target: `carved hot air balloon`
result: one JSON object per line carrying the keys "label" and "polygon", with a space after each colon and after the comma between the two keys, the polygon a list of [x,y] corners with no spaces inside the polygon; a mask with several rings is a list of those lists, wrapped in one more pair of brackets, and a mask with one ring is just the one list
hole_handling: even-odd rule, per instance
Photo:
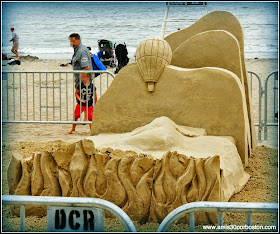
{"label": "carved hot air balloon", "polygon": [[146,83],[148,83],[148,91],[153,92],[154,90],[154,85],[159,79],[165,67],[171,63],[172,55],[172,51],[169,45],[165,40],[157,38],[150,38],[142,41],[138,46],[136,52],[136,59],[138,67],[143,78]]}

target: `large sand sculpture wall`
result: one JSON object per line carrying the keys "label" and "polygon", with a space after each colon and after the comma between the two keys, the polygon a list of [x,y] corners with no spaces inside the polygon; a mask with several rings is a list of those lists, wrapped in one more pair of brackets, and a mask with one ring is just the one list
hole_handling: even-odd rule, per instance
{"label": "large sand sculpture wall", "polygon": [[[154,142],[143,144],[144,138],[149,142],[149,137],[158,142],[158,146],[162,149],[165,144],[184,151],[180,145],[184,140],[189,146],[193,145],[194,152],[188,146],[186,152],[190,152],[191,157],[180,153],[167,151],[156,158],[149,154],[141,154],[131,150],[123,151],[118,149],[104,148],[98,149],[90,139],[85,139],[71,145],[66,151],[42,152],[34,153],[29,159],[23,159],[17,154],[13,156],[8,169],[8,177],[10,194],[21,195],[46,196],[93,197],[104,199],[112,202],[122,208],[132,220],[143,222],[149,221],[160,222],[174,209],[186,203],[197,201],[228,201],[233,194],[240,191],[250,176],[244,172],[233,138],[228,138],[205,136],[206,132],[177,125],[165,117],[154,121],[147,126],[135,130],[127,135],[116,135],[115,139],[121,140],[125,147],[134,146],[151,149],[155,147]],[[218,221],[215,213],[197,213],[196,218],[197,222],[207,223]],[[26,215],[44,215],[47,211],[42,207],[30,207],[26,206]],[[98,136],[93,137],[97,144],[104,143],[110,146],[109,140],[113,138],[108,133],[106,141]],[[205,150],[197,149],[197,145],[205,144]],[[15,214],[19,213],[19,209],[13,209]],[[230,167],[226,164],[231,160]]]}
{"label": "large sand sculpture wall", "polygon": [[[185,69],[172,66],[165,66],[156,84],[153,92],[148,91],[147,86],[139,70],[138,64],[134,63],[123,68],[117,75],[107,91],[98,101],[95,108],[95,112],[92,123],[92,135],[96,135],[100,133],[121,133],[131,131],[138,127],[143,126],[149,123],[154,119],[161,116],[166,116],[178,124],[199,128],[205,128],[209,135],[222,136],[233,136],[236,142],[237,148],[243,163],[247,166],[248,160],[248,152],[249,144],[247,140],[248,128],[246,107],[244,90],[238,76],[227,70],[218,68]],[[150,69],[158,63],[161,65],[160,58],[155,57],[153,61],[145,65]],[[141,45],[156,44],[152,38],[149,43],[145,41]]]}
{"label": "large sand sculpture wall", "polygon": [[[208,31],[215,30],[223,30],[228,32],[232,34],[237,40],[239,44],[243,76],[244,80],[244,85],[246,98],[247,110],[249,119],[250,127],[250,131],[252,146],[252,150],[257,146],[256,138],[252,108],[250,92],[250,85],[247,76],[247,71],[245,62],[244,51],[244,37],[242,27],[238,19],[234,15],[229,12],[225,11],[215,11],[206,15],[187,28],[176,32],[171,34],[164,38],[169,44],[173,52],[184,42],[197,34]],[[229,51],[224,51],[225,55]]]}
{"label": "large sand sculpture wall", "polygon": [[178,67],[189,68],[212,67],[217,67],[229,70],[238,76],[244,88],[244,82],[241,59],[240,49],[238,41],[232,34],[226,31],[222,30],[212,30],[199,33],[190,38],[186,40],[175,49],[172,53],[172,60],[170,64]]}
{"label": "large sand sculpture wall", "polygon": [[[185,41],[174,50],[172,54],[172,59],[171,64],[178,67],[189,68],[212,67],[217,67],[226,69],[232,72],[238,76],[242,84],[242,87],[245,92],[245,90],[240,51],[239,44],[236,38],[230,33],[226,31],[222,30],[210,30],[212,31],[207,31],[197,34],[190,38]],[[250,152],[252,147],[251,140],[251,134],[249,130],[247,138],[249,145],[249,150]],[[248,129],[250,129],[249,120],[245,121],[248,125]],[[248,119],[248,113],[244,116]]]}

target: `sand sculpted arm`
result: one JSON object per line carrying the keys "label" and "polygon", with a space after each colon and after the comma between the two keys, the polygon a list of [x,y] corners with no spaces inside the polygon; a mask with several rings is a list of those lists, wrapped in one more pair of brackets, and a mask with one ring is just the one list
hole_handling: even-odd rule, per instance
{"label": "sand sculpted arm", "polygon": [[112,158],[107,164],[105,168],[104,176],[107,178],[107,188],[105,192],[101,197],[101,199],[108,200],[109,200],[120,207],[123,207],[127,200],[127,195],[125,189],[120,181],[119,177],[118,176],[118,166],[121,160],[120,158]]}
{"label": "sand sculpted arm", "polygon": [[92,141],[89,141],[85,139],[84,139],[75,144],[75,150],[73,154],[72,160],[71,160],[69,169],[70,171],[73,185],[73,189],[71,195],[69,196],[74,197],[86,197],[83,185],[84,181],[84,179],[88,170],[88,165],[89,157],[95,153],[96,153],[94,145]]}
{"label": "sand sculpted arm", "polygon": [[58,174],[57,168],[57,164],[56,164],[54,159],[49,152],[46,151],[42,153],[41,158],[41,169],[44,182],[44,188],[40,196],[61,196],[61,190],[57,177],[59,177],[55,174]]}
{"label": "sand sculpted arm", "polygon": [[[150,187],[146,185],[148,177],[142,177],[137,186],[135,187],[131,179],[130,175],[130,171],[131,165],[135,159],[131,157],[127,158],[123,158],[119,166],[119,174],[120,180],[122,183],[126,191],[128,199],[123,209],[126,213],[129,213],[131,218],[139,220],[141,222],[143,222],[143,220],[147,220],[148,216],[150,201],[151,188]],[[150,174],[150,178],[151,177],[151,173],[147,172],[146,174]]]}
{"label": "sand sculpted arm", "polygon": [[71,192],[73,188],[72,179],[71,180],[71,175],[68,170],[63,169],[59,169],[59,181],[61,188],[62,192],[62,196],[69,197],[70,197]]}
{"label": "sand sculpted arm", "polygon": [[168,213],[168,210],[170,206],[174,201],[176,197],[175,187],[176,185],[176,180],[173,176],[168,167],[170,155],[172,155],[169,153],[160,161],[161,167],[160,171],[156,172],[156,174],[154,177],[154,184],[152,194],[151,209],[150,214],[151,212],[151,218],[157,222],[161,222]]}
{"label": "sand sculpted arm", "polygon": [[200,201],[202,200],[202,196],[204,195],[206,187],[206,180],[204,172],[204,162],[200,157],[199,159],[195,159],[196,174],[197,178],[198,190],[198,200]]}
{"label": "sand sculpted arm", "polygon": [[95,185],[97,174],[97,169],[95,159],[96,161],[96,157],[91,157],[89,161],[88,169],[84,180],[84,185],[85,195],[88,197],[95,197],[99,198],[99,196],[97,193]]}
{"label": "sand sculpted arm", "polygon": [[75,150],[75,144],[71,144],[66,151],[67,152],[61,151],[53,152],[52,155],[56,162],[58,167],[58,173],[59,183],[61,188],[62,194],[62,196],[66,196],[69,197],[73,188],[73,185],[71,175],[69,169],[70,163],[72,159],[73,154]]}
{"label": "sand sculpted arm", "polygon": [[98,196],[102,196],[105,192],[107,187],[107,179],[104,174],[105,170],[104,171],[107,162],[109,161],[110,157],[106,155],[106,156],[97,153],[95,156],[96,162],[97,173],[95,185]]}
{"label": "sand sculpted arm", "polygon": [[44,183],[41,169],[40,162],[41,157],[41,153],[35,153],[34,156],[33,169],[31,177],[31,194],[34,196],[39,196],[42,192],[44,187]]}
{"label": "sand sculpted arm", "polygon": [[21,160],[22,170],[22,175],[17,187],[15,191],[15,195],[30,195],[31,193],[31,168],[29,163],[27,163],[31,161],[31,158],[27,159],[23,159]]}
{"label": "sand sculpted arm", "polygon": [[7,175],[9,187],[9,194],[14,194],[17,187],[20,181],[22,174],[22,165],[21,163],[22,157],[20,154],[16,153],[15,152],[12,156],[7,172]]}
{"label": "sand sculpted arm", "polygon": [[76,144],[76,148],[74,154],[73,153],[73,158],[70,164],[70,171],[72,179],[73,184],[73,188],[72,192],[70,196],[73,197],[77,197],[81,196],[82,197],[86,197],[82,184],[84,178],[87,170],[88,164],[88,160],[81,147],[81,143],[79,142],[80,143]]}

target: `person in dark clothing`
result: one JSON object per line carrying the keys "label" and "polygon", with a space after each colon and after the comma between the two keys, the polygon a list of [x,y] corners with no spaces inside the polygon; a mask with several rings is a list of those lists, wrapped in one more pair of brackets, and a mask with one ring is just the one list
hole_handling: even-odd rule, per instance
{"label": "person in dark clothing", "polygon": [[128,53],[125,42],[124,44],[118,44],[115,49],[115,52],[118,63],[117,67],[114,73],[117,74],[121,68],[122,68],[128,64],[129,60],[128,56],[127,58]]}

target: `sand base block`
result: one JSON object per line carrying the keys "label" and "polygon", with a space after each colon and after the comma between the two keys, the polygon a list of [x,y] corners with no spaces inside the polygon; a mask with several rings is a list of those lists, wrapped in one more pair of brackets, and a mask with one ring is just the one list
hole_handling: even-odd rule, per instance
{"label": "sand base block", "polygon": [[[231,196],[242,188],[249,178],[244,172],[241,161],[234,143],[226,138],[217,137],[228,144],[221,147],[227,152],[232,162],[225,168],[224,160],[228,160],[223,154],[211,155],[209,150],[209,157],[200,157],[193,154],[189,156],[175,151],[168,151],[161,156],[154,157],[149,153],[140,153],[135,150],[124,150],[108,148],[97,148],[91,139],[84,139],[69,146],[66,151],[41,152],[35,153],[29,158],[21,160],[18,154],[13,157],[8,169],[8,178],[10,190],[10,194],[21,195],[46,196],[87,197],[94,197],[104,199],[112,202],[123,209],[131,219],[143,223],[148,221],[161,222],[171,211],[184,204],[197,201],[228,201]],[[145,131],[138,129],[130,133],[135,137],[126,136],[139,146],[139,139],[149,139],[144,135],[149,133],[149,127],[155,130],[157,124],[167,135],[158,132],[159,137],[165,137],[167,146],[170,133],[174,137],[175,130],[189,141],[187,146],[191,148],[191,141],[202,140],[201,146],[207,148],[205,132],[198,129],[190,130],[171,122],[166,118],[162,118],[144,127]],[[196,223],[212,223],[217,221],[217,215],[213,213],[196,213]],[[26,206],[26,215],[45,215],[45,208]],[[19,209],[13,209],[14,214],[19,214]],[[161,149],[160,141],[153,137]],[[128,143],[127,139],[123,136],[122,140]],[[239,160],[239,167],[236,166],[236,160]],[[144,147],[149,147],[148,142]],[[187,217],[181,221],[187,221]],[[176,139],[181,138],[176,135]],[[174,147],[176,142],[172,142]]]}

